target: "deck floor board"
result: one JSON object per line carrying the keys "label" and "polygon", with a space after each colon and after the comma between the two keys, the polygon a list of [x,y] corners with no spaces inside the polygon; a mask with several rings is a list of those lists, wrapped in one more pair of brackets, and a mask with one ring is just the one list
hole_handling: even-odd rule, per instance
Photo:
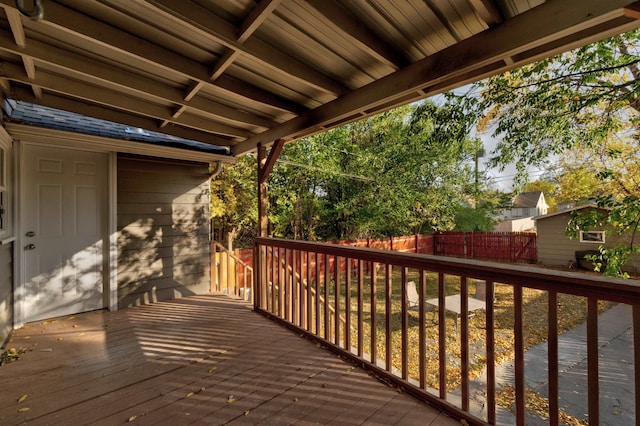
{"label": "deck floor board", "polygon": [[[28,348],[18,361],[0,367],[0,425],[30,424],[107,425],[135,424],[260,425],[315,424],[413,424],[454,425],[458,423],[433,408],[378,381],[363,370],[343,361],[330,352],[255,313],[244,302],[217,295],[202,295],[126,309],[115,312],[98,311],[34,323],[15,331],[7,347]],[[27,398],[18,404],[21,395]]]}

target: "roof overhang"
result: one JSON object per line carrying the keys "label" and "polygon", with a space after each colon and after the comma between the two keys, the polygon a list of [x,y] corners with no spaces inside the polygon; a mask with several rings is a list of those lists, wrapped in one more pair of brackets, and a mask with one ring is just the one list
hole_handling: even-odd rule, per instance
{"label": "roof overhang", "polygon": [[640,2],[631,0],[455,0],[408,2],[385,0],[261,0],[182,0],[43,0],[44,18],[35,22],[20,13],[14,0],[0,0],[0,90],[8,97],[214,145],[229,147],[235,156],[256,150],[258,144],[268,146],[278,139],[288,142],[449,90],[510,69],[638,27]]}
{"label": "roof overhang", "polygon": [[160,158],[181,160],[205,163],[221,162],[226,163],[235,163],[236,158],[223,155],[199,152],[193,150],[154,145],[148,143],[102,137],[27,125],[11,123],[7,123],[5,127],[9,135],[14,139],[26,142],[60,146],[69,149],[89,150],[99,152],[110,152],[134,154]]}

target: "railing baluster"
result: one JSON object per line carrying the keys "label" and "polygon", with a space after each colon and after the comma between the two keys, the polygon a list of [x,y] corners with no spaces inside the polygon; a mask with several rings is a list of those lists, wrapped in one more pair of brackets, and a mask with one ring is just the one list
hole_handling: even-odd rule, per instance
{"label": "railing baluster", "polygon": [[269,270],[268,272],[270,276],[270,280],[271,286],[270,285],[271,297],[271,308],[270,312],[275,314],[276,310],[276,297],[277,295],[275,287],[275,271],[277,267],[275,252],[275,248],[271,247],[270,253],[271,257],[271,261],[269,263]]}
{"label": "railing baluster", "polygon": [[461,358],[461,395],[462,409],[465,411],[469,411],[469,338],[468,303],[468,281],[466,276],[462,276],[460,279],[460,330]]}
{"label": "railing baluster", "polygon": [[311,276],[312,269],[311,258],[312,260],[311,252],[306,251],[306,258],[307,262],[306,269],[306,280],[307,284],[306,289],[306,295],[307,317],[305,327],[306,330],[310,331],[312,330],[313,316],[313,308],[312,301],[313,303],[312,294],[312,283]]}
{"label": "railing baluster", "polygon": [[297,264],[297,251],[292,249],[291,254],[292,259],[291,262],[291,284],[292,289],[291,293],[292,297],[291,309],[292,313],[291,318],[291,322],[295,324],[295,325],[299,325],[298,318],[299,320],[299,297],[300,297],[298,285]]}
{"label": "railing baluster", "polygon": [[559,422],[559,374],[558,335],[558,295],[556,291],[548,291],[548,378],[549,418],[550,426],[558,426]]}
{"label": "railing baluster", "polygon": [[447,389],[446,386],[447,373],[446,356],[446,318],[445,299],[446,291],[444,274],[440,272],[438,276],[438,340],[439,344],[438,348],[439,366],[439,395],[441,399],[446,400]]}
{"label": "railing baluster", "polygon": [[[421,389],[426,389],[426,367],[425,363],[426,357],[426,334],[425,313],[426,287],[427,283],[425,271],[421,269],[419,273],[419,329],[419,381]],[[416,246],[417,248],[417,241]]]}
{"label": "railing baluster", "polygon": [[326,254],[323,255],[324,267],[324,309],[324,337],[326,340],[330,340],[331,330],[331,316],[329,310],[329,299],[330,273],[329,256]]}
{"label": "railing baluster", "polygon": [[339,281],[340,259],[337,255],[334,258],[334,287],[335,307],[334,318],[335,334],[333,342],[337,345],[339,345],[340,339],[340,283]]}
{"label": "railing baluster", "polygon": [[345,280],[345,323],[344,344],[347,351],[351,352],[351,273],[352,275],[351,259],[347,257],[345,260],[346,265]]}
{"label": "railing baluster", "polygon": [[319,261],[320,257],[318,251],[315,254],[315,263],[316,261],[315,270],[315,283],[314,281],[315,289],[315,334],[319,336],[321,328],[321,318],[320,311],[321,313],[320,298],[320,263]]}
{"label": "railing baluster", "polygon": [[599,409],[599,375],[598,344],[598,305],[596,297],[589,297],[587,308],[587,361],[588,397],[588,418],[590,426],[597,426],[600,420]]}
{"label": "railing baluster", "polygon": [[522,287],[518,285],[514,287],[514,348],[515,382],[516,421],[517,425],[525,425],[525,410],[524,367],[524,345],[523,340],[524,336],[523,317],[523,294]]}
{"label": "railing baluster", "polygon": [[371,326],[370,337],[370,348],[371,362],[375,364],[377,360],[377,323],[376,308],[377,302],[376,279],[376,263],[372,262],[371,264],[370,283],[371,287],[370,294],[370,322]]}
{"label": "railing baluster", "polygon": [[282,251],[286,250],[278,248],[278,277],[277,281],[278,295],[278,317],[285,319],[284,309],[285,305],[285,300],[284,283],[285,281],[283,271],[284,271],[283,266]]}
{"label": "railing baluster", "polygon": [[401,370],[402,378],[406,380],[408,379],[408,320],[407,297],[407,268],[403,266],[401,273],[401,329]]}
{"label": "railing baluster", "polygon": [[392,345],[392,315],[393,317],[392,307],[392,265],[387,263],[385,266],[385,327],[386,325],[385,334],[385,350],[386,354],[385,365],[386,371],[391,372],[392,370],[392,352],[393,354]]}
{"label": "railing baluster", "polygon": [[637,414],[640,409],[640,305],[636,304],[632,306],[633,342],[634,375],[635,412],[636,414],[635,422],[636,426],[640,426],[640,415]]}
{"label": "railing baluster", "polygon": [[357,293],[357,302],[358,306],[357,313],[357,328],[358,356],[363,358],[363,291],[363,264],[362,260],[358,259]]}
{"label": "railing baluster", "polygon": [[486,281],[486,354],[487,362],[486,366],[487,376],[487,419],[489,424],[496,424],[496,386],[495,363],[495,320],[494,311],[495,289],[495,284],[491,281]]}

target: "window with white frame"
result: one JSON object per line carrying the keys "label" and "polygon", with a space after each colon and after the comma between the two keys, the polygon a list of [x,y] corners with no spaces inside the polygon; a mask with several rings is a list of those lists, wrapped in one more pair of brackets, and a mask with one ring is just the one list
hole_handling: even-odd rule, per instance
{"label": "window with white frame", "polygon": [[11,237],[12,228],[11,223],[12,219],[11,214],[11,210],[12,206],[10,204],[12,199],[11,188],[11,166],[10,161],[11,139],[4,129],[0,128],[0,243],[6,238]]}
{"label": "window with white frame", "polygon": [[600,244],[605,243],[605,231],[580,231],[580,242],[591,243],[598,243]]}

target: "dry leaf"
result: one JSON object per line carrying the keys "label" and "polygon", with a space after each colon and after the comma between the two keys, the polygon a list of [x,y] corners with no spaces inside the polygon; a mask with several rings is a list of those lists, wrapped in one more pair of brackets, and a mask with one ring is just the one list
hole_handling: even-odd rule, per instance
{"label": "dry leaf", "polygon": [[194,392],[190,392],[185,396],[188,398],[194,395]]}
{"label": "dry leaf", "polygon": [[25,412],[30,410],[30,408],[26,407],[24,407],[19,409],[18,408],[18,412]]}
{"label": "dry leaf", "polygon": [[209,375],[210,374],[217,370],[217,367],[211,367],[208,371]]}
{"label": "dry leaf", "polygon": [[232,403],[236,401],[236,399],[234,395],[229,395],[227,399],[227,403]]}
{"label": "dry leaf", "polygon": [[137,417],[138,416],[134,415],[128,418],[128,422],[130,422],[134,421]]}
{"label": "dry leaf", "polygon": [[17,400],[18,405],[19,404],[23,402],[27,399],[27,394],[25,394],[21,395]]}

